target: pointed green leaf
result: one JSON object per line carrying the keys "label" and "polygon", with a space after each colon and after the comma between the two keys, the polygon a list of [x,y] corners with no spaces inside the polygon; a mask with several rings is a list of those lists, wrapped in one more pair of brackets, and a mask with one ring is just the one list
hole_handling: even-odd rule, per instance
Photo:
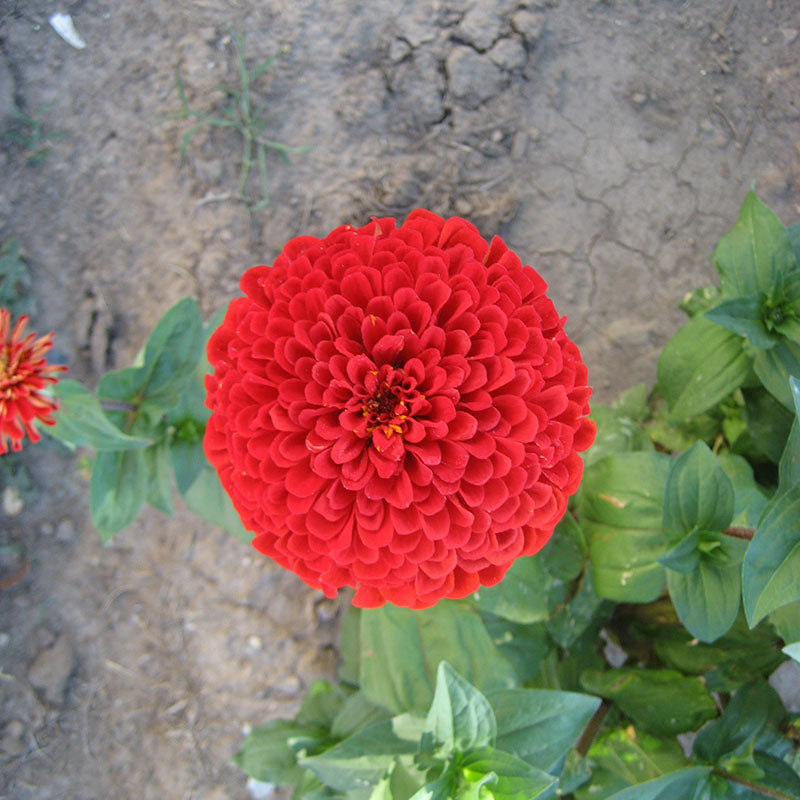
{"label": "pointed green leaf", "polygon": [[586,690],[616,702],[620,709],[644,729],[653,733],[666,735],[696,730],[701,724],[717,715],[716,704],[699,678],[686,677],[673,670],[625,668],[604,671],[586,670],[581,677],[581,683]]}
{"label": "pointed green leaf", "polygon": [[658,361],[658,384],[668,403],[670,410],[670,419],[675,421],[698,415],[712,407],[742,385],[749,373],[750,361],[743,348],[744,341],[741,337],[701,316],[697,316],[684,325],[665,346]]}
{"label": "pointed green leaf", "polygon": [[599,597],[595,588],[592,565],[588,562],[585,572],[578,583],[573,595],[565,602],[556,604],[549,620],[545,623],[548,633],[559,647],[569,649],[582,637],[592,630],[597,633],[613,611],[613,603]]}
{"label": "pointed green leaf", "polygon": [[762,319],[761,301],[763,296],[759,293],[743,297],[738,297],[725,301],[705,312],[705,318],[740,336],[746,337],[753,346],[762,349],[768,349],[775,346],[778,341],[778,337],[768,331]]}
{"label": "pointed green leaf", "polygon": [[783,648],[782,652],[789,656],[797,662],[800,663],[800,641],[787,645]]}
{"label": "pointed green leaf", "polygon": [[791,411],[795,412],[794,398],[790,386],[790,378],[800,376],[800,345],[787,341],[781,341],[773,349],[756,351],[753,362],[754,371],[766,389],[784,406]]}
{"label": "pointed green leaf", "polygon": [[672,601],[679,618],[687,630],[700,641],[712,642],[722,636],[732,627],[739,611],[741,588],[741,573],[738,564],[721,566],[710,563],[705,559],[700,559],[696,569],[688,573],[675,572],[670,568],[667,572],[667,584]]}
{"label": "pointed green leaf", "polygon": [[552,770],[575,742],[601,703],[598,698],[572,692],[529,689],[508,689],[493,692],[487,696],[497,719],[497,748],[511,753],[545,771]]}
{"label": "pointed green leaf", "polygon": [[93,522],[106,542],[135,519],[146,499],[148,483],[147,471],[144,458],[141,450],[99,452],[93,465],[90,487],[90,509]]}
{"label": "pointed green leaf", "polygon": [[748,296],[758,292],[769,295],[782,279],[797,268],[790,237],[778,218],[751,190],[746,197],[735,225],[719,242],[712,257],[712,261],[719,272],[723,296],[732,297]]}
{"label": "pointed green leaf", "polygon": [[657,560],[660,564],[677,573],[688,574],[694,571],[699,565],[701,553],[699,549],[700,537],[700,530],[694,529],[682,539],[667,553]]}
{"label": "pointed green leaf", "polygon": [[47,433],[71,445],[88,447],[98,451],[116,451],[142,449],[153,443],[148,439],[129,436],[120,431],[109,419],[103,411],[97,398],[77,381],[62,378],[53,388],[53,392],[59,401],[59,408],[55,416],[56,424],[46,429]]}
{"label": "pointed green leaf", "polygon": [[743,571],[743,599],[748,621],[752,627],[770,612],[796,600],[800,599],[800,486],[794,486],[773,500],[767,508],[745,555]]}
{"label": "pointed green leaf", "polygon": [[433,700],[436,671],[440,662],[445,660],[472,685],[484,692],[514,685],[516,676],[510,664],[497,650],[477,613],[460,602],[442,601],[434,607],[420,611],[391,606],[362,610],[360,634],[361,646],[360,680],[362,689],[370,700],[396,713],[407,711],[427,712]]}
{"label": "pointed green leaf", "polygon": [[541,563],[549,575],[558,580],[567,581],[573,580],[579,576],[583,569],[587,553],[587,549],[580,526],[572,514],[567,513],[556,526],[552,536],[538,556]]}
{"label": "pointed green leaf", "polygon": [[678,800],[702,800],[711,772],[710,767],[688,767],[641,784],[637,784],[612,795],[608,800]]}
{"label": "pointed green leaf", "polygon": [[361,690],[355,692],[346,699],[331,723],[331,734],[337,739],[343,739],[370,725],[388,718],[389,714],[385,709],[372,703]]}
{"label": "pointed green leaf", "polygon": [[790,386],[794,403],[795,413],[800,420],[800,380],[795,377],[790,377]]}
{"label": "pointed green leaf", "polygon": [[446,662],[442,661],[439,665],[433,702],[427,716],[422,737],[421,752],[433,754],[436,758],[447,759],[457,753],[465,753],[474,749],[494,746],[496,735],[496,721],[491,707],[485,696],[457,674]]}
{"label": "pointed green leaf", "polygon": [[666,483],[664,502],[664,528],[667,533],[684,535],[696,528],[711,531],[721,531],[728,527],[733,516],[734,504],[733,485],[705,443],[699,441],[672,463]]}

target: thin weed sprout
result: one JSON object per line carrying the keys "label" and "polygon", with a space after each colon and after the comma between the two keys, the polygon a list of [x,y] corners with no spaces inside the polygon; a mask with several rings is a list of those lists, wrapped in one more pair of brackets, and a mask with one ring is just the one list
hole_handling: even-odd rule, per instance
{"label": "thin weed sprout", "polygon": [[13,121],[11,127],[0,132],[0,136],[22,147],[27,161],[31,165],[40,163],[46,158],[50,151],[50,142],[70,136],[66,131],[46,131],[43,119],[45,113],[55,105],[55,100],[38,108],[31,116],[16,107],[12,110]]}
{"label": "thin weed sprout", "polygon": [[[267,168],[267,149],[274,150],[284,161],[289,162],[289,154],[307,152],[310,148],[287,145],[265,137],[264,132],[270,121],[253,108],[251,87],[273,64],[285,51],[280,51],[251,69],[246,65],[244,36],[231,33],[231,38],[234,45],[239,83],[237,88],[216,87],[228,97],[220,116],[192,109],[189,104],[180,72],[176,69],[176,82],[181,108],[169,116],[170,120],[193,120],[194,124],[183,136],[180,149],[181,163],[185,160],[188,146],[195,134],[204,127],[232,128],[242,137],[242,152],[237,189],[239,197],[250,212],[262,211],[269,205],[269,192]],[[255,164],[260,186],[260,198],[252,203],[246,191],[248,179]]]}

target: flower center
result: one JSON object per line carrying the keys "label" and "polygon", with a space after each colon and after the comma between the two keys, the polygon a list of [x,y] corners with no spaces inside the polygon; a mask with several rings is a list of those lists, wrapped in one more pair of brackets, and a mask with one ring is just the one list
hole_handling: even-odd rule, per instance
{"label": "flower center", "polygon": [[395,434],[402,436],[407,426],[407,418],[414,413],[414,402],[422,398],[415,386],[416,381],[406,376],[403,370],[389,365],[384,365],[377,370],[373,370],[366,376],[364,386],[367,393],[361,400],[361,412],[366,424],[366,434],[370,436],[379,428],[388,439]]}

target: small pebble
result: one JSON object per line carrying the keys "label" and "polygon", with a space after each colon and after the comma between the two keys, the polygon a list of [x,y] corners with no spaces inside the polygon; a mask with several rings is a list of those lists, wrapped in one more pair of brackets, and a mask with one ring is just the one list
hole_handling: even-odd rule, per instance
{"label": "small pebble", "polygon": [[20,514],[24,507],[24,503],[16,486],[6,486],[3,491],[2,498],[2,504],[4,513],[9,517],[15,517]]}

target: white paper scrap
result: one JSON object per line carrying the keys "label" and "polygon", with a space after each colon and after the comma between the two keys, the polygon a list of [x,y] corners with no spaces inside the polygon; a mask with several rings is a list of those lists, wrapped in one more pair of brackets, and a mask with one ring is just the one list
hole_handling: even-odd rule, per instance
{"label": "white paper scrap", "polygon": [[75,28],[70,14],[56,13],[49,18],[49,23],[58,35],[66,42],[76,49],[82,49],[86,47],[86,42],[80,37]]}

